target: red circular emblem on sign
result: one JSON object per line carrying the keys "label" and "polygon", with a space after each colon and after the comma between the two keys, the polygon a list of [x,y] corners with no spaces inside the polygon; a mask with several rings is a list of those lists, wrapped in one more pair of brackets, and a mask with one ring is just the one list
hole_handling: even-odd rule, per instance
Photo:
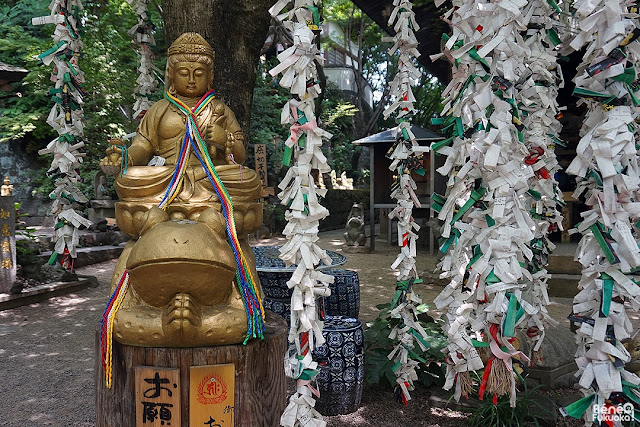
{"label": "red circular emblem on sign", "polygon": [[223,402],[227,397],[227,386],[221,379],[212,374],[204,377],[204,379],[199,384],[197,392],[197,399],[199,403],[207,405],[208,404],[217,404]]}

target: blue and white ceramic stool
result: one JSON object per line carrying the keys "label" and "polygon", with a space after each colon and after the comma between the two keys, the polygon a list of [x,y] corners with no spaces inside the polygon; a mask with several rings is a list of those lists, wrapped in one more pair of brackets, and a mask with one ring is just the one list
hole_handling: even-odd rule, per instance
{"label": "blue and white ceramic stool", "polygon": [[[331,316],[343,316],[355,318],[359,317],[360,297],[359,275],[356,271],[341,269],[332,269],[323,271],[335,277],[334,283],[330,285],[331,293],[329,297],[324,298],[324,306],[325,314]],[[291,278],[291,273],[283,272],[259,272],[258,274],[265,297],[263,303],[266,308],[282,316],[289,324],[290,320],[290,301],[292,290],[287,287],[286,282]]]}
{"label": "blue and white ceramic stool", "polygon": [[326,343],[314,350],[313,354],[314,358],[318,363],[320,372],[316,378],[320,396],[316,403],[315,407],[322,415],[329,416],[353,413],[359,406],[361,401],[364,375],[364,341],[362,324],[358,319],[340,316],[326,316],[323,332]]}
{"label": "blue and white ceramic stool", "polygon": [[323,272],[334,276],[334,283],[330,285],[331,295],[324,300],[326,314],[330,316],[343,316],[357,319],[359,317],[360,299],[360,292],[359,277],[356,271],[344,269],[331,269]]}

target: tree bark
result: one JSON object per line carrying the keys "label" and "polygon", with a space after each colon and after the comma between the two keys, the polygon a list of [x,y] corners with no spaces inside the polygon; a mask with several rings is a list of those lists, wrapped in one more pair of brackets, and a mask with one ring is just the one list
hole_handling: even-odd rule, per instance
{"label": "tree bark", "polygon": [[184,32],[198,32],[210,43],[215,52],[214,73],[214,87],[217,97],[225,102],[234,111],[248,143],[250,112],[260,51],[267,36],[270,19],[268,9],[275,2],[271,0],[162,0],[165,38],[168,46]]}
{"label": "tree bark", "polygon": [[271,427],[279,425],[279,419],[286,406],[286,379],[283,367],[284,356],[287,346],[287,326],[283,319],[268,310],[265,325],[265,340],[254,339],[245,344],[189,348],[158,348],[127,346],[113,340],[113,384],[111,389],[106,389],[104,372],[101,362],[100,330],[96,330],[95,343],[95,365],[94,369],[96,416],[96,427],[134,427],[141,416],[139,407],[136,415],[135,382],[135,367],[140,366],[178,368],[180,372],[181,425],[172,427],[187,427],[191,425],[189,421],[189,371],[190,367],[234,363],[236,373],[234,393],[235,397],[235,427]]}

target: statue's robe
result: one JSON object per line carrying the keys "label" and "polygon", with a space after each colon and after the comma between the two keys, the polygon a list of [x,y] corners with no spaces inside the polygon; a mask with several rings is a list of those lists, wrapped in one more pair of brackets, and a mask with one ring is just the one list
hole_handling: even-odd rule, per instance
{"label": "statue's robe", "polygon": [[[127,173],[116,178],[116,189],[120,200],[160,203],[171,180],[186,131],[186,116],[167,100],[163,99],[154,104],[148,111],[141,122],[131,146],[127,151],[128,163]],[[262,184],[255,171],[238,164],[228,164],[224,154],[224,147],[207,142],[210,155],[218,175],[234,201],[253,201],[260,198]],[[204,169],[191,149],[179,196],[174,201],[180,203],[198,203],[219,200]],[[197,123],[205,139],[207,126],[216,124],[233,135],[236,144],[243,144],[241,129],[232,111],[221,101],[215,99],[197,115]],[[146,166],[154,155],[165,158],[164,166]]]}

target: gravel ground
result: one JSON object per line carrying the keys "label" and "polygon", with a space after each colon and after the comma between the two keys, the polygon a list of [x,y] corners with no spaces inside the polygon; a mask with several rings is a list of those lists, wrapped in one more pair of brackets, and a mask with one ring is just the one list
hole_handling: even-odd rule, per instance
{"label": "gravel ground", "polygon": [[[78,273],[97,276],[100,286],[39,303],[0,312],[0,426],[22,427],[35,425],[64,426],[94,426],[94,334],[108,297],[108,286],[115,264],[114,260],[78,269]],[[419,389],[412,393],[413,399],[407,408],[395,403],[391,391],[375,385],[365,385],[361,407],[353,414],[326,418],[329,427],[348,426],[358,427],[381,426],[462,426],[466,424],[466,415],[460,412],[430,407],[428,401],[431,390]],[[349,261],[344,267],[359,271],[361,286],[361,305],[360,318],[364,323],[377,317],[376,304],[390,301],[394,292],[394,273],[389,267],[397,254],[397,247],[388,247],[380,241],[376,254],[345,253]],[[326,249],[344,251],[341,231],[322,234],[321,245]],[[440,291],[438,286],[427,284],[418,289],[426,302],[430,301]],[[425,255],[419,258],[418,267],[424,271],[433,271],[435,258]],[[254,244],[278,244],[281,239],[271,239]]]}

